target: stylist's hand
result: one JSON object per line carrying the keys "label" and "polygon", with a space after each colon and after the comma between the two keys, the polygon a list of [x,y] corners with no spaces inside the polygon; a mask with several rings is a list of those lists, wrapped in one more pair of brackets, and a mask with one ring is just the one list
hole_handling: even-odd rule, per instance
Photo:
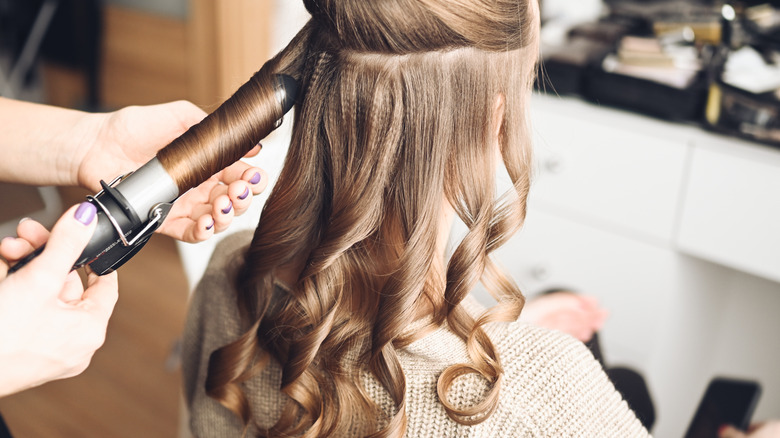
{"label": "stylist's hand", "polygon": [[71,268],[94,232],[95,226],[95,210],[92,205],[85,203],[69,209],[55,225],[50,236],[41,225],[31,220],[22,221],[17,230],[19,238],[5,238],[0,244],[0,254],[12,264],[46,241],[46,247],[43,253],[14,274],[7,276],[8,265],[0,261],[0,396],[11,394],[49,381],[78,375],[86,369],[94,353],[104,342],[108,321],[117,300],[118,287],[116,273],[100,277],[90,272],[86,290],[75,270],[71,273]]}
{"label": "stylist's hand", "polygon": [[749,430],[747,434],[731,426],[726,426],[719,431],[719,438],[780,438],[780,421],[776,420],[766,422],[754,425]]}
{"label": "stylist's hand", "polygon": [[[83,186],[95,192],[100,191],[99,180],[104,180],[108,182],[117,176],[135,170],[155,156],[157,151],[168,144],[194,124],[199,122],[207,115],[195,105],[187,101],[177,101],[164,104],[147,106],[132,106],[107,114],[92,114],[92,124],[85,124],[83,148],[75,155],[73,168],[78,170],[76,180]],[[182,241],[195,242],[202,241],[227,228],[235,217],[246,211],[251,204],[253,196],[260,193],[265,189],[267,182],[266,174],[260,169],[239,161],[215,175],[207,181],[182,196],[174,205],[165,222],[158,231]],[[260,150],[259,146],[248,153],[247,158],[256,155]]]}
{"label": "stylist's hand", "polygon": [[586,342],[590,340],[595,332],[602,327],[608,315],[608,311],[600,307],[595,297],[565,291],[561,291],[538,296],[528,300],[521,314],[520,320],[551,329],[558,330],[569,334],[581,341]]}

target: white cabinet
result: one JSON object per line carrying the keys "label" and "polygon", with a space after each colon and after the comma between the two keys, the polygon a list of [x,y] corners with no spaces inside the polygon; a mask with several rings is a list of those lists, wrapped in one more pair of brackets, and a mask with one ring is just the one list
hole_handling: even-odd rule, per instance
{"label": "white cabinet", "polygon": [[736,153],[720,140],[708,139],[702,141],[704,147],[697,147],[694,152],[681,220],[678,241],[679,248],[688,253],[780,282],[780,154],[761,149],[751,150],[747,153]]}
{"label": "white cabinet", "polygon": [[537,166],[525,227],[495,255],[501,264],[517,281],[524,292],[531,295],[550,287],[567,287],[597,296],[611,314],[602,332],[602,345],[608,363],[629,365],[641,372],[647,380],[658,411],[655,436],[682,436],[709,379],[718,374],[759,380],[765,388],[755,419],[780,418],[780,349],[774,339],[780,332],[780,319],[775,316],[780,306],[780,199],[780,151],[703,131],[696,127],[664,122],[567,98],[535,96],[532,100],[532,125]]}
{"label": "white cabinet", "polygon": [[575,100],[545,96],[534,96],[532,121],[537,168],[529,202],[529,206],[624,236],[670,248],[732,268],[780,282],[780,150],[706,132],[696,127],[664,122]]}
{"label": "white cabinet", "polygon": [[[537,157],[537,174],[531,194],[531,205],[576,217],[582,221],[667,245],[671,244],[688,150],[687,142],[665,129],[651,135],[631,124],[609,118],[622,115],[617,111],[607,110],[598,116],[606,123],[595,123],[592,111],[590,117],[558,111],[549,106],[562,103],[540,98],[534,101],[532,124]],[[586,109],[582,103],[567,100],[565,104]]]}

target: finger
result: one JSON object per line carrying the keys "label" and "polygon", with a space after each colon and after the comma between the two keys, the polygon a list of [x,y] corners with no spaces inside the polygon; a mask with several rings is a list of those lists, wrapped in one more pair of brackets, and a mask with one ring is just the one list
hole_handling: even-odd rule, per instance
{"label": "finger", "polygon": [[227,193],[233,205],[235,211],[234,215],[238,216],[244,213],[251,205],[252,199],[253,197],[248,183],[244,181],[241,180],[235,181],[228,186]]}
{"label": "finger", "polygon": [[250,167],[243,172],[241,179],[248,182],[252,191],[252,193],[256,195],[262,193],[266,188],[268,184],[269,179],[266,172],[263,169],[255,167]]}
{"label": "finger", "polygon": [[244,155],[244,158],[250,158],[255,156],[261,151],[262,147],[262,143],[258,143],[258,144],[254,146],[251,150]]}
{"label": "finger", "polygon": [[246,170],[252,167],[252,166],[245,162],[239,160],[230,165],[214,175],[218,180],[224,184],[229,184],[234,181],[241,179],[242,175],[246,172]]}
{"label": "finger", "polygon": [[582,295],[578,295],[579,300],[581,307],[587,311],[592,312],[596,311],[599,307],[598,300],[596,297],[592,296]]}
{"label": "finger", "polygon": [[24,257],[38,247],[45,243],[49,235],[49,231],[39,223],[28,218],[23,218],[17,227],[17,232],[18,238],[8,237],[3,239],[0,243],[0,256],[10,261],[18,260]]}
{"label": "finger", "polygon": [[[212,230],[215,224],[212,215],[212,205],[206,203],[205,198],[202,203],[198,203],[192,207],[190,212],[184,213],[183,211],[176,214],[170,214],[163,224],[157,231],[162,233],[177,240],[190,243],[200,242],[207,239],[214,234]],[[174,207],[177,208],[178,200]]]}
{"label": "finger", "polygon": [[243,180],[249,182],[253,194],[259,194],[266,188],[268,179],[265,171],[260,168],[251,166],[243,161],[238,161],[215,175],[222,183],[229,184],[237,180]]}
{"label": "finger", "polygon": [[35,248],[36,248],[44,244],[49,239],[49,231],[37,221],[29,219],[21,220],[17,227],[17,235],[18,237],[27,241]]}
{"label": "finger", "polygon": [[92,273],[88,274],[87,287],[83,294],[82,299],[78,304],[78,307],[96,316],[102,321],[107,322],[113,310],[118,299],[118,283],[116,271],[109,274],[101,276]]}
{"label": "finger", "polygon": [[191,126],[203,120],[207,114],[201,109],[189,101],[183,100],[160,104],[166,114],[173,114],[178,120],[181,126],[181,131],[185,130]]}
{"label": "finger", "polygon": [[593,326],[594,330],[599,330],[602,328],[609,316],[609,311],[605,309],[600,309],[597,315],[597,317],[595,321]]}
{"label": "finger", "polygon": [[23,239],[10,237],[5,237],[0,243],[0,256],[9,261],[16,261],[24,257],[35,249],[30,243]]}
{"label": "finger", "polygon": [[234,217],[234,210],[232,202],[228,196],[225,194],[218,197],[212,204],[212,216],[215,221],[214,231],[218,233],[228,228]]}
{"label": "finger", "polygon": [[71,207],[58,221],[54,226],[44,251],[30,263],[19,271],[19,274],[30,275],[35,275],[46,271],[48,279],[54,284],[63,284],[73,265],[89,241],[95,229],[96,207],[86,201],[79,205]]}
{"label": "finger", "polygon": [[209,213],[198,218],[198,221],[192,221],[185,229],[179,240],[190,243],[195,243],[207,240],[215,234],[215,221]]}
{"label": "finger", "polygon": [[724,425],[719,428],[718,435],[719,438],[743,438],[747,436],[742,432],[730,425]]}
{"label": "finger", "polygon": [[585,327],[581,327],[581,328],[577,330],[575,337],[577,339],[582,342],[587,342],[593,337],[594,331],[589,329]]}
{"label": "finger", "polygon": [[71,271],[68,275],[60,293],[58,298],[64,303],[76,303],[82,300],[84,291],[81,279],[77,271]]}
{"label": "finger", "polygon": [[219,198],[223,196],[227,196],[228,186],[223,184],[217,184],[211,188],[208,198],[208,204],[213,205]]}

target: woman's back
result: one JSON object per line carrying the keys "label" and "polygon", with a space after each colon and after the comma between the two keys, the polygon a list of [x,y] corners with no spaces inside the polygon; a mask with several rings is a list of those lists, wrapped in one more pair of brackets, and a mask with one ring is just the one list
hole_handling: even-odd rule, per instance
{"label": "woman's back", "polygon": [[[540,437],[647,437],[643,427],[609,382],[600,365],[582,343],[564,334],[518,323],[490,324],[486,329],[503,359],[505,369],[503,389],[497,408],[487,420],[473,426],[462,425],[450,419],[438,400],[437,393],[438,376],[449,366],[469,360],[464,341],[444,327],[400,350],[399,357],[407,380],[407,437],[490,437],[507,436]],[[184,374],[186,402],[190,413],[190,428],[196,437],[239,436],[245,427],[240,419],[205,393],[204,388],[211,351],[239,338],[242,333],[235,301],[235,291],[230,287],[231,275],[240,263],[240,255],[251,240],[251,233],[245,232],[227,237],[218,247],[206,273],[193,297],[184,336]],[[256,418],[261,427],[270,428],[277,420],[288,397],[280,391],[282,369],[273,359],[263,371],[243,384]],[[456,380],[450,391],[451,399],[465,407],[478,403],[489,389],[485,380],[472,373]],[[393,401],[385,389],[368,373],[364,373],[362,383],[368,395],[377,403],[388,418],[395,413]],[[364,436],[372,431],[360,430],[365,423],[356,418],[350,436]],[[480,312],[479,305],[469,298],[466,304],[470,312]]]}

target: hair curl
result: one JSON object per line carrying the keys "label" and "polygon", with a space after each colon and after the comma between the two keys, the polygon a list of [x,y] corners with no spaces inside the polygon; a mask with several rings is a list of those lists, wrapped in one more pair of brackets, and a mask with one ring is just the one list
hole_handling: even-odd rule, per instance
{"label": "hair curl", "polygon": [[[503,373],[499,354],[482,327],[489,322],[516,320],[525,302],[519,290],[488,257],[522,225],[529,186],[531,152],[525,111],[536,59],[537,16],[528,0],[303,0],[313,17],[287,48],[264,66],[255,78],[264,81],[266,98],[273,92],[268,76],[272,73],[287,73],[299,79],[304,91],[298,100],[291,144],[281,175],[269,198],[237,279],[238,305],[246,332],[240,339],[214,352],[210,359],[206,392],[237,414],[248,428],[253,424],[259,436],[328,436],[359,430],[370,437],[403,436],[406,426],[405,379],[397,351],[443,324],[465,341],[471,363],[451,365],[438,379],[438,396],[451,419],[463,424],[478,424],[496,409]],[[264,430],[253,417],[241,385],[272,359],[283,368],[281,391],[289,398],[277,423]],[[469,230],[445,266],[438,239],[443,202],[449,202]],[[478,373],[492,384],[486,398],[474,406],[457,407],[448,396],[453,380],[466,373]],[[493,121],[497,99],[504,101],[499,136],[500,156],[515,188],[495,199],[496,156]],[[474,319],[460,303],[480,280],[499,303]],[[382,412],[361,386],[361,373],[367,371],[384,387],[394,402],[394,412]],[[281,269],[299,271],[298,281],[283,293],[273,287]],[[419,331],[406,330],[425,308],[431,317]]]}

